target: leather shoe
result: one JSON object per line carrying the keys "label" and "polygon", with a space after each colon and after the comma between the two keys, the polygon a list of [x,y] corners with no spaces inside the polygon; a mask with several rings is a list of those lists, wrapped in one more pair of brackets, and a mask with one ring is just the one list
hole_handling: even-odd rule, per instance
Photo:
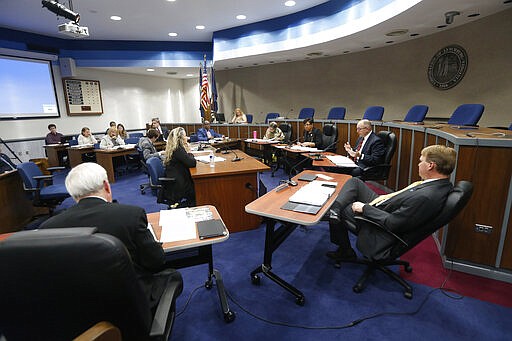
{"label": "leather shoe", "polygon": [[348,261],[357,259],[357,256],[354,250],[351,248],[343,250],[339,248],[335,251],[328,251],[326,254],[327,257],[336,261]]}

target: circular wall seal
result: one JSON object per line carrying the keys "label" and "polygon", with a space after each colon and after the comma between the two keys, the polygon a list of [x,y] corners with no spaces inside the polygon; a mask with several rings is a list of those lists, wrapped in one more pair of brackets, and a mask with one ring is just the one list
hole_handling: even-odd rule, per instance
{"label": "circular wall seal", "polygon": [[428,78],[431,84],[436,88],[440,90],[447,90],[457,85],[463,78],[467,69],[468,61],[467,53],[461,46],[455,45],[451,45],[441,49],[434,55],[429,64],[428,71]]}

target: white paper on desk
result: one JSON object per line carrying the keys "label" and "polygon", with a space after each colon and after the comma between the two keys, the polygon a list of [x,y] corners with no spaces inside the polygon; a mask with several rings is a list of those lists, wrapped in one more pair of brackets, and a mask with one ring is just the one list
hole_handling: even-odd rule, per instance
{"label": "white paper on desk", "polygon": [[128,149],[135,148],[136,144],[126,144],[124,145],[120,145],[119,147],[123,149]]}
{"label": "white paper on desk", "polygon": [[317,206],[321,206],[327,201],[336,188],[321,186],[322,181],[313,181],[308,184],[304,186],[291,196],[290,195],[289,201],[292,202],[310,205]]}
{"label": "white paper on desk", "polygon": [[358,167],[354,162],[354,161],[349,158],[345,156],[339,155],[327,155],[326,157],[333,163],[337,166],[340,167],[354,167],[352,168]]}
{"label": "white paper on desk", "polygon": [[147,227],[148,229],[151,233],[156,241],[159,241],[154,232],[152,225],[148,222],[148,226]]}
{"label": "white paper on desk", "polygon": [[315,152],[320,150],[317,148],[309,147],[305,147],[297,145],[295,145],[290,148],[291,150],[295,150],[307,152]]}
{"label": "white paper on desk", "polygon": [[192,220],[187,217],[186,213],[185,208],[181,209],[169,210],[164,210],[160,211],[160,219],[159,223],[162,228],[160,242],[171,242],[184,240],[195,239],[197,235],[196,232],[196,223]]}
{"label": "white paper on desk", "polygon": [[[209,163],[209,155],[201,155],[197,156],[197,155],[193,157],[198,161],[204,163]],[[217,156],[214,157],[214,162],[221,162],[226,160],[225,158]]]}

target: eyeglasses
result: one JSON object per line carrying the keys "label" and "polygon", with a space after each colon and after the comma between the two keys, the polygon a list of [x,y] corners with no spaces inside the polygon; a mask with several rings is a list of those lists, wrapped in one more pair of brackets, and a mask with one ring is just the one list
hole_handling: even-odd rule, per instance
{"label": "eyeglasses", "polygon": [[366,127],[357,127],[356,130],[358,131],[363,130],[368,128]]}

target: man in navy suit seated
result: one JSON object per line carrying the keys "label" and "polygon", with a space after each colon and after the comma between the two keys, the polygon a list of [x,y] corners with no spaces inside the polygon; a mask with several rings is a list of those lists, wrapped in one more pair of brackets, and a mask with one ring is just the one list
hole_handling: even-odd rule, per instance
{"label": "man in navy suit seated", "polygon": [[216,132],[212,129],[210,127],[210,122],[206,119],[203,124],[203,128],[198,129],[197,133],[198,139],[198,141],[207,141],[211,139],[216,138],[224,137],[224,135],[222,135]]}
{"label": "man in navy suit seated", "polygon": [[354,147],[353,147],[347,142],[344,146],[345,150],[358,166],[359,167],[353,169],[351,175],[354,176],[360,176],[364,168],[377,165],[382,163],[384,159],[385,147],[382,141],[372,130],[371,121],[364,119],[357,123],[357,132],[359,136]]}

